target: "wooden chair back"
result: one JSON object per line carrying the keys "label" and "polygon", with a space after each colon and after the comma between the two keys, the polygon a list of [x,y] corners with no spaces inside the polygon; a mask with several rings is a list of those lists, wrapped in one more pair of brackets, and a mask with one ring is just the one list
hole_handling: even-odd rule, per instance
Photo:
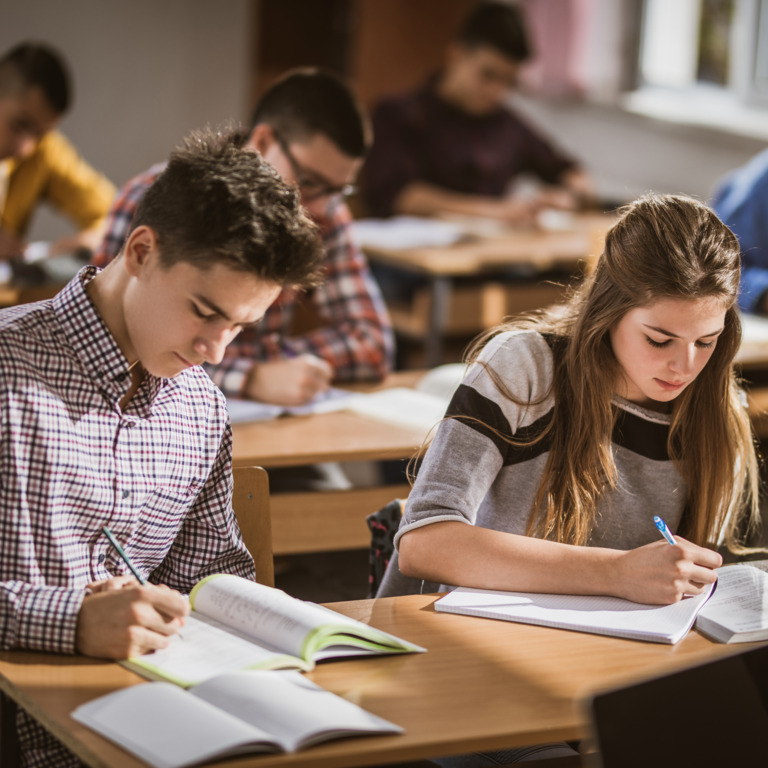
{"label": "wooden chair back", "polygon": [[257,582],[274,587],[274,567],[272,547],[272,535],[269,496],[269,482],[266,470],[260,467],[235,467],[233,471],[234,488],[233,493],[233,508],[245,543],[255,562]]}

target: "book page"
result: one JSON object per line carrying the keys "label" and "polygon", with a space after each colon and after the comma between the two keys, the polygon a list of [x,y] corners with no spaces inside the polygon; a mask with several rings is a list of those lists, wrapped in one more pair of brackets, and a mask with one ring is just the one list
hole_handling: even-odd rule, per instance
{"label": "book page", "polygon": [[359,396],[351,400],[346,409],[372,419],[404,427],[417,429],[426,434],[442,420],[448,404],[448,399],[405,387],[394,387]]}
{"label": "book page", "polygon": [[718,569],[718,585],[713,595],[701,611],[699,616],[713,621],[724,626],[735,633],[752,632],[763,629],[768,630],[768,574],[747,565],[732,565]]}
{"label": "book page", "polygon": [[[370,648],[368,652],[381,653],[383,649],[417,651],[422,649],[355,620],[318,605],[293,598],[282,591],[235,576],[220,574],[203,580],[193,589],[190,598],[195,610],[216,620],[268,648],[309,660],[326,641]],[[342,652],[337,652],[329,655],[340,656]]]}
{"label": "book page", "polygon": [[297,672],[268,672],[250,671],[225,675],[214,678],[192,689],[192,694],[268,732],[278,740],[286,751],[292,751],[334,738],[346,736],[380,733],[398,733],[404,731],[401,727],[372,714],[343,698],[323,689]]}
{"label": "book page", "polygon": [[183,629],[174,637],[166,648],[128,660],[124,665],[148,677],[165,679],[181,686],[193,685],[216,675],[243,669],[310,668],[310,664],[297,657],[284,654],[261,646],[232,632],[214,620],[193,612],[185,621]]}
{"label": "book page", "polygon": [[533,624],[650,641],[674,643],[687,633],[700,609],[711,593],[711,589],[698,596],[686,598],[674,604],[662,606],[640,604],[614,597],[542,594],[458,588],[436,602],[436,610]]}
{"label": "book page", "polygon": [[227,407],[232,424],[271,420],[282,416],[295,415],[307,415],[315,413],[325,413],[344,409],[348,401],[359,395],[348,390],[332,387],[319,393],[308,403],[298,406],[285,406],[232,397],[227,397]]}
{"label": "book page", "polygon": [[445,401],[446,407],[456,390],[462,382],[468,369],[467,363],[448,363],[433,368],[422,377],[414,389],[418,391],[441,398]]}
{"label": "book page", "polygon": [[214,758],[244,752],[275,752],[280,750],[273,737],[262,729],[234,717],[209,703],[170,683],[156,682],[135,685],[101,697],[82,705],[72,712],[72,718],[103,735],[157,768],[176,768],[208,761]]}
{"label": "book page", "polygon": [[287,654],[302,657],[305,641],[310,631],[328,621],[327,614],[317,606],[294,598],[280,590],[226,574],[206,578],[194,588],[190,596],[194,609],[248,636],[272,649],[278,649]]}

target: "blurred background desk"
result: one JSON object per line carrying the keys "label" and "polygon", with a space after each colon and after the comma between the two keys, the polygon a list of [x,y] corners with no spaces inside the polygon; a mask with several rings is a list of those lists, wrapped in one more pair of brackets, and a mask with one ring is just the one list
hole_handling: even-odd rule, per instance
{"label": "blurred background desk", "polygon": [[[363,242],[363,249],[371,263],[385,265],[424,277],[428,283],[426,289],[417,291],[410,306],[387,302],[397,335],[416,341],[424,347],[424,356],[420,367],[431,367],[444,362],[444,343],[449,336],[470,337],[499,323],[505,316],[538,309],[561,300],[565,284],[580,279],[602,250],[605,233],[617,219],[613,214],[586,213],[571,217],[567,229],[498,229],[495,233],[477,236],[446,246],[393,248]],[[510,276],[509,271],[514,268],[526,273],[526,280]],[[558,282],[548,278],[551,273],[556,274]]]}
{"label": "blurred background desk", "polygon": [[[341,411],[331,413],[284,417],[272,420],[233,425],[233,464],[238,466],[291,467],[327,462],[408,460],[421,448],[424,432],[378,421],[353,413]],[[270,495],[273,539],[273,550],[276,555],[336,550],[369,548],[371,537],[364,518],[394,499],[408,495],[411,487],[404,482],[396,485],[384,485],[335,491],[290,492]],[[383,383],[348,387],[359,391],[370,392],[389,387],[413,386],[423,374],[423,370],[391,374]]]}

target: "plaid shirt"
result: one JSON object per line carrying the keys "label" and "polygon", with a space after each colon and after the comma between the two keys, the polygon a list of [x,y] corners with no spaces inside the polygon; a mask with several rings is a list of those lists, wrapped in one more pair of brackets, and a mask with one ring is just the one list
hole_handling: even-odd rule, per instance
{"label": "plaid shirt", "polygon": [[[109,526],[133,562],[149,580],[186,592],[200,579],[211,573],[228,572],[254,579],[254,568],[231,510],[231,433],[224,398],[199,366],[168,380],[147,375],[125,410],[119,406],[131,383],[128,363],[85,293],[85,285],[99,270],[88,266],[51,300],[0,311],[0,497],[2,501],[0,577],[0,644],[3,649],[21,648],[54,652],[74,653],[77,619],[87,583],[127,572],[126,566],[106,540],[101,526]],[[21,711],[18,725],[27,766],[67,765],[62,749]]]}
{"label": "plaid shirt", "polygon": [[[304,297],[288,287],[283,291],[257,327],[245,329],[228,347],[221,365],[205,367],[211,377],[227,395],[242,395],[247,374],[255,363],[273,361],[304,353],[311,353],[326,360],[333,367],[335,380],[348,381],[383,378],[392,368],[394,348],[392,328],[379,288],[371,274],[365,257],[351,239],[351,216],[346,205],[340,201],[331,205],[321,226],[325,253],[325,282]],[[166,164],[158,164],[128,182],[119,193],[107,218],[107,233],[100,249],[94,258],[95,265],[104,266],[116,257],[121,249],[137,207],[146,190],[162,171]],[[291,336],[297,309],[304,302],[321,326],[301,335]]]}

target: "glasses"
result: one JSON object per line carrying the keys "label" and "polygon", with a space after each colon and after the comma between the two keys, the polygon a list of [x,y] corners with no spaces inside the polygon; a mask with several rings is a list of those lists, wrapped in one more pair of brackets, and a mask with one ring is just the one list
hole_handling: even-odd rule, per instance
{"label": "glasses", "polygon": [[297,184],[302,193],[303,202],[307,203],[325,197],[334,197],[339,196],[344,198],[357,194],[357,186],[350,184],[345,184],[338,186],[332,185],[322,178],[315,172],[302,166],[290,150],[286,142],[278,133],[273,131],[274,136],[281,150],[289,162]]}

